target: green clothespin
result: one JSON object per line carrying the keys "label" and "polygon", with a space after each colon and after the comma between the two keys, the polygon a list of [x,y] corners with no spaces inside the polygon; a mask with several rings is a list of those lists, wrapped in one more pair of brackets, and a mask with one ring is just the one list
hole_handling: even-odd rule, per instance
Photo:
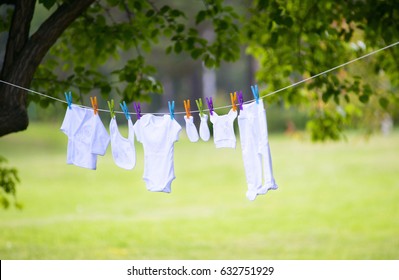
{"label": "green clothespin", "polygon": [[204,114],[203,109],[203,105],[202,100],[200,97],[199,99],[194,101],[196,102],[199,112],[200,112],[200,113],[201,118]]}
{"label": "green clothespin", "polygon": [[110,112],[111,118],[114,118],[115,116],[114,105],[114,101],[112,98],[111,101],[107,101]]}

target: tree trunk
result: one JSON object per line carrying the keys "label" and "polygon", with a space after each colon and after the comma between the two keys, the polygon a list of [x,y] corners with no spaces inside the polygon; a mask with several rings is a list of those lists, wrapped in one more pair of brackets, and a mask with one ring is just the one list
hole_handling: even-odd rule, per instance
{"label": "tree trunk", "polygon": [[[10,29],[6,52],[2,71],[0,76],[1,80],[23,87],[29,87],[37,68],[46,54],[67,27],[89,7],[96,0],[75,0],[64,3],[45,21],[33,35],[29,38],[30,23],[33,16],[35,1],[29,0],[16,0],[14,13]],[[26,107],[26,92],[18,88],[2,83],[0,85],[0,136],[19,131],[25,130],[28,125],[28,117]]]}

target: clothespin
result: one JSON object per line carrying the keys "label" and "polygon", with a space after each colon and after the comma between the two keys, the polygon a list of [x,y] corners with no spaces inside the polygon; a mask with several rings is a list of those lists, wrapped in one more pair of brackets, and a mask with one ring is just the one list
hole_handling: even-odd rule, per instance
{"label": "clothespin", "polygon": [[206,98],[207,103],[209,110],[210,114],[213,115],[213,101],[211,96],[208,100],[208,97],[206,97]]}
{"label": "clothespin", "polygon": [[91,102],[94,112],[94,114],[97,114],[98,110],[97,98],[96,96],[94,97],[90,97]]}
{"label": "clothespin", "polygon": [[191,116],[190,109],[190,100],[184,100],[184,105],[186,113],[186,117],[189,118]]}
{"label": "clothespin", "polygon": [[257,104],[259,104],[259,94],[258,87],[256,84],[255,86],[251,86],[251,89]]}
{"label": "clothespin", "polygon": [[233,95],[233,93],[230,93],[230,95],[232,106],[233,111],[236,111],[237,109],[236,102],[237,104],[237,94],[235,91]]}
{"label": "clothespin", "polygon": [[141,109],[140,102],[134,102],[134,106],[137,116],[138,121],[141,117]]}
{"label": "clothespin", "polygon": [[174,113],[175,103],[173,100],[172,103],[169,101],[168,100],[168,105],[171,119],[173,120],[174,118]]}
{"label": "clothespin", "polygon": [[200,113],[201,118],[204,114],[203,110],[203,106],[202,99],[200,98],[197,100],[195,100],[199,111]]}
{"label": "clothespin", "polygon": [[238,91],[238,98],[239,106],[240,110],[243,110],[243,95],[241,90],[239,93]]}
{"label": "clothespin", "polygon": [[111,118],[114,118],[115,117],[114,106],[114,101],[112,98],[111,101],[107,101],[110,112]]}
{"label": "clothespin", "polygon": [[125,116],[128,121],[130,119],[130,115],[125,101],[123,101],[123,105],[121,102],[120,105],[120,106],[125,115]]}
{"label": "clothespin", "polygon": [[69,109],[71,109],[72,101],[72,95],[71,91],[67,92],[69,93],[65,92],[65,96],[68,106]]}

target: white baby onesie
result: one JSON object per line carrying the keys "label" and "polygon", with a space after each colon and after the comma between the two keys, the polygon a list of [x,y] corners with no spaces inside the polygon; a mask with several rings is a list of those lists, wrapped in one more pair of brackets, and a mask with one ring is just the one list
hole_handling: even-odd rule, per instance
{"label": "white baby onesie", "polygon": [[237,111],[231,109],[228,114],[220,116],[215,112],[210,116],[210,121],[213,123],[214,141],[216,148],[235,148],[236,144],[236,138],[234,132],[234,121],[237,115]]}
{"label": "white baby onesie", "polygon": [[184,116],[185,121],[186,125],[186,132],[188,137],[191,142],[196,142],[199,140],[199,136],[193,120],[193,116],[190,116],[188,119],[187,116]]}
{"label": "white baby onesie", "polygon": [[144,173],[143,178],[149,191],[171,193],[171,182],[175,179],[174,168],[174,142],[178,141],[180,130],[181,132],[181,127],[175,119],[171,119],[170,115],[159,116],[155,116],[151,114],[146,114],[139,119],[134,125],[134,129],[137,141],[143,144],[144,152]]}
{"label": "white baby onesie", "polygon": [[[249,200],[254,200],[257,195],[264,194],[270,189],[274,190],[278,188],[273,176],[272,163],[268,138],[266,114],[264,107],[263,102],[256,103],[256,101],[248,104],[244,104],[239,116],[238,117],[238,121],[242,151],[242,153],[248,188],[246,195]],[[263,179],[264,181],[262,185],[262,159],[263,161]]]}
{"label": "white baby onesie", "polygon": [[136,160],[136,156],[134,142],[134,130],[133,125],[131,119],[128,119],[128,138],[125,138],[120,134],[115,117],[113,117],[110,122],[111,149],[114,161],[116,165],[122,168],[129,170],[135,167]]}
{"label": "white baby onesie", "polygon": [[200,125],[199,133],[202,140],[204,141],[208,141],[210,138],[210,133],[207,121],[208,121],[208,115],[204,114],[201,117],[201,114],[199,114],[201,120]]}
{"label": "white baby onesie", "polygon": [[68,107],[62,124],[61,129],[68,137],[67,160],[67,164],[72,164],[81,167],[96,170],[97,155],[104,155],[110,140],[109,136],[98,115],[98,114],[95,115],[92,109],[86,109],[72,104],[70,110]]}

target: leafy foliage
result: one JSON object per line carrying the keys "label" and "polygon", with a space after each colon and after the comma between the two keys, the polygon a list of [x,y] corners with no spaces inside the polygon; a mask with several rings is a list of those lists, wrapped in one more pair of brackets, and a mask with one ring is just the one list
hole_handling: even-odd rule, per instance
{"label": "leafy foliage", "polygon": [[[191,24],[183,11],[166,4],[158,7],[156,1],[138,0],[131,1],[119,0],[96,1],[83,16],[78,19],[70,26],[51,50],[45,61],[39,68],[35,76],[34,87],[45,89],[49,92],[58,93],[64,91],[67,86],[73,86],[79,89],[81,93],[88,93],[94,88],[99,90],[105,98],[112,92],[116,92],[127,102],[134,100],[149,100],[149,93],[162,93],[162,84],[155,78],[156,68],[146,64],[145,57],[150,54],[154,46],[160,43],[165,44],[166,54],[186,52],[190,54],[193,59],[201,59],[207,67],[214,67],[220,65],[221,61],[233,61],[239,57],[238,30],[236,23],[237,16],[231,7],[222,5],[223,1],[204,1],[204,8],[197,13],[195,23]],[[211,27],[212,38],[205,38],[203,31],[205,25]],[[56,4],[56,1],[41,1],[47,9]],[[59,80],[63,82],[53,83]]]}
{"label": "leafy foliage", "polygon": [[[244,29],[244,36],[249,45],[248,52],[256,57],[260,63],[260,68],[257,74],[258,81],[267,85],[267,91],[270,92],[344,63],[365,53],[392,43],[399,41],[399,13],[397,1],[377,1],[373,0],[359,1],[274,1],[258,0],[253,2]],[[345,123],[358,116],[358,111],[354,111],[348,104],[373,104],[373,99],[377,99],[380,107],[372,106],[375,111],[388,110],[399,103],[392,91],[377,85],[372,85],[364,78],[373,75],[388,77],[392,88],[399,87],[399,73],[398,48],[392,49],[367,60],[368,69],[359,75],[351,73],[352,68],[347,67],[312,80],[305,85],[306,92],[294,88],[283,92],[277,96],[271,97],[272,101],[283,100],[286,105],[302,105],[308,109],[311,120],[308,126],[314,140],[338,139]]]}
{"label": "leafy foliage", "polygon": [[16,200],[16,185],[20,182],[16,168],[11,168],[6,165],[7,161],[4,157],[0,156],[0,203],[4,208],[8,208],[10,205],[10,200],[14,200],[14,205],[18,208],[23,207]]}

